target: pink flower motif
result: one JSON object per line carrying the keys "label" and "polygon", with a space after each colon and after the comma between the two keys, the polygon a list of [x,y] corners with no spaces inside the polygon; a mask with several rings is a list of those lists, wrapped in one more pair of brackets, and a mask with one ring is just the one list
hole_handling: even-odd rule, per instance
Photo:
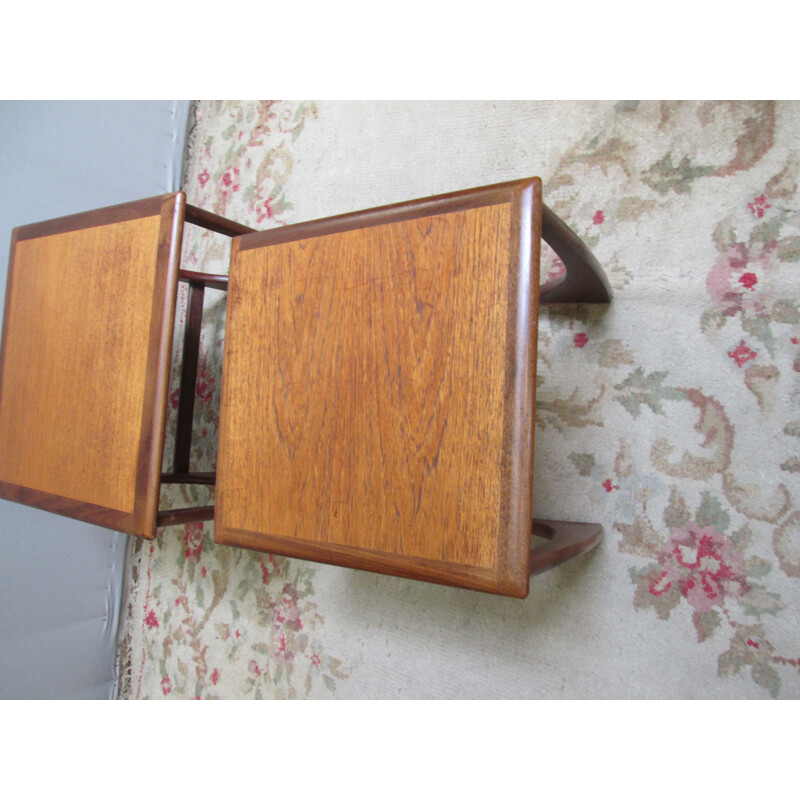
{"label": "pink flower motif", "polygon": [[201,186],[203,189],[210,178],[210,176],[206,168],[198,177]]}
{"label": "pink flower motif", "polygon": [[213,396],[213,387],[215,383],[215,379],[209,375],[205,368],[202,368],[199,373],[196,388],[196,394],[197,398],[206,403],[210,402]]}
{"label": "pink flower motif", "polygon": [[215,668],[212,673],[210,677],[211,681],[213,685],[217,685],[220,675],[219,677],[219,672],[217,668]]}
{"label": "pink flower motif", "polygon": [[750,638],[746,639],[746,644],[751,647],[755,649],[757,649],[760,647],[759,643]]}
{"label": "pink flower motif", "polygon": [[319,667],[321,663],[321,660],[319,655],[315,653],[311,656],[312,665],[313,663],[315,667]]}
{"label": "pink flower motif", "polygon": [[795,345],[800,344],[800,338],[796,337],[791,337],[790,341]]}
{"label": "pink flower motif", "polygon": [[260,224],[265,218],[271,218],[274,216],[275,212],[272,206],[273,198],[268,198],[263,204],[256,209],[257,215],[257,220]]}
{"label": "pink flower motif", "polygon": [[739,277],[738,282],[742,284],[746,289],[753,290],[758,281],[757,277],[754,273],[750,272],[746,272]]}
{"label": "pink flower motif", "polygon": [[169,676],[167,675],[162,679],[161,683],[162,691],[165,696],[169,694],[172,690],[171,683]]}
{"label": "pink flower motif", "polygon": [[562,260],[549,248],[543,248],[541,256],[541,269],[542,273],[545,277],[543,283],[547,283],[556,279],[565,274],[566,270]]}
{"label": "pink flower motif", "polygon": [[583,332],[576,334],[573,338],[573,343],[576,348],[582,349],[588,343],[589,339],[588,335]]}
{"label": "pink flower motif", "polygon": [[260,676],[262,671],[255,660],[251,660],[248,666],[249,671],[256,676]]}
{"label": "pink flower motif", "polygon": [[262,576],[262,583],[266,585],[270,582],[270,575],[268,566],[264,562],[262,557],[259,560]]}
{"label": "pink flower motif", "polygon": [[607,493],[611,493],[615,489],[621,488],[617,485],[613,485],[610,478],[609,478],[604,481],[602,485],[605,489]]}
{"label": "pink flower motif", "polygon": [[706,280],[706,287],[714,303],[719,306],[726,316],[733,316],[738,313],[746,311],[761,314],[767,313],[770,298],[765,296],[764,287],[764,278],[775,267],[776,259],[777,240],[771,240],[765,244],[758,244],[749,248],[743,243],[737,243],[720,255],[708,274]]}
{"label": "pink flower motif", "polygon": [[277,622],[290,628],[296,631],[301,630],[303,626],[298,605],[298,598],[296,589],[292,586],[287,584],[284,589],[280,605],[276,606],[275,611],[275,618]]}
{"label": "pink flower motif", "polygon": [[740,369],[747,362],[756,358],[757,353],[746,346],[743,339],[736,348],[731,351],[728,351],[727,355],[734,360]]}
{"label": "pink flower motif", "polygon": [[650,586],[650,594],[661,595],[675,585],[694,610],[705,612],[716,606],[724,606],[727,597],[738,597],[747,593],[750,588],[746,583],[743,558],[724,535],[710,525],[702,527],[692,521],[682,528],[672,528],[668,544],[658,559],[663,571]]}
{"label": "pink flower motif", "polygon": [[179,395],[181,389],[177,388],[170,394],[169,398],[170,404],[173,409],[177,409],[179,404]]}
{"label": "pink flower motif", "polygon": [[184,554],[187,561],[194,563],[198,563],[203,549],[204,539],[203,532],[204,522],[193,522],[186,525],[185,531],[183,536]]}
{"label": "pink flower motif", "polygon": [[291,639],[287,639],[287,633],[281,632],[277,638],[277,642],[272,643],[270,647],[270,654],[273,659],[280,664],[287,665],[291,664],[294,660],[296,653],[292,646],[295,640]]}
{"label": "pink flower motif", "polygon": [[593,220],[593,224],[598,225],[603,223],[605,219],[604,214],[602,210],[598,210],[594,215]]}
{"label": "pink flower motif", "polygon": [[144,623],[150,628],[158,628],[159,624],[154,610],[151,609],[145,618]]}
{"label": "pink flower motif", "polygon": [[771,208],[771,206],[767,201],[767,197],[763,194],[756,198],[752,201],[754,202],[748,203],[748,207],[753,214],[758,218],[763,218],[766,209]]}

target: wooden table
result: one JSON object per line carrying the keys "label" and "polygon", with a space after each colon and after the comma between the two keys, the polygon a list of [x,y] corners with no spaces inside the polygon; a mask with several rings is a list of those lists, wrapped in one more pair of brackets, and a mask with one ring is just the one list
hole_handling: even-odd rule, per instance
{"label": "wooden table", "polygon": [[[520,597],[527,596],[530,574],[594,546],[602,533],[599,526],[540,524],[536,531],[553,540],[531,556],[535,379],[542,215],[541,180],[532,178],[236,237],[232,247],[223,373],[214,537],[217,542],[367,570]],[[576,238],[558,228],[559,221],[547,210],[546,222],[565,256],[598,285],[596,271],[587,267]],[[581,280],[546,289],[569,300]]]}
{"label": "wooden table", "polygon": [[[0,373],[0,497],[151,539],[158,524],[212,518],[213,507],[158,513],[160,482],[213,482],[187,472],[197,348],[192,368],[192,346],[187,347],[176,446],[177,470],[162,477],[165,414],[178,280],[185,280],[194,287],[195,311],[204,285],[215,285],[219,278],[180,271],[181,236],[185,221],[232,236],[253,230],[189,205],[180,192],[19,227],[13,231],[7,282]],[[197,339],[200,321],[197,314],[186,330],[188,342]]]}
{"label": "wooden table", "polygon": [[[541,180],[531,178],[260,232],[189,205],[181,192],[17,228],[13,233],[0,358],[0,497],[152,539],[157,527],[214,518],[216,542],[517,597],[527,596],[530,576],[596,546],[603,532],[599,525],[531,520],[537,323],[540,302],[607,302],[610,294],[604,274],[582,241],[541,202]],[[217,474],[190,472],[192,419],[204,288],[229,288]],[[179,280],[190,284],[173,470],[162,472],[167,385]],[[232,237],[230,278],[180,270],[181,236],[186,221]],[[158,511],[161,483],[215,484],[217,506]],[[539,250],[542,236],[560,254],[567,267],[566,277],[539,287]],[[549,540],[531,551],[532,532]]]}

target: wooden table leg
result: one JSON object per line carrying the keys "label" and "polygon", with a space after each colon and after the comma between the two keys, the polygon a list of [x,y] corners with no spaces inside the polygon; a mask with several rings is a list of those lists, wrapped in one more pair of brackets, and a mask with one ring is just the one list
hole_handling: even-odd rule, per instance
{"label": "wooden table leg", "polygon": [[540,291],[540,304],[579,302],[584,303],[608,303],[611,299],[611,289],[607,276],[596,258],[588,247],[572,229],[547,206],[543,204],[542,225],[542,238],[564,262],[566,273],[541,286]]}
{"label": "wooden table leg", "polygon": [[159,511],[157,517],[157,527],[166,527],[174,525],[184,525],[188,523],[196,522],[200,521],[204,522],[213,520],[214,516],[214,506],[200,506],[194,507],[176,509],[163,511]]}
{"label": "wooden table leg", "polygon": [[531,575],[538,574],[586,552],[597,546],[603,535],[603,527],[597,523],[583,523],[533,519],[533,535],[550,540],[531,549]]}

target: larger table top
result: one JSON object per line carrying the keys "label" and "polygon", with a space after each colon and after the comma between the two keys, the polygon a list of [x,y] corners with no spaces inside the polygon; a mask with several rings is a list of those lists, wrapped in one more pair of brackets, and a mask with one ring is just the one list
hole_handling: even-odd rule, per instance
{"label": "larger table top", "polygon": [[219,542],[363,569],[521,597],[528,593],[533,451],[533,417],[538,301],[541,182],[534,178],[237,237],[232,248],[223,372],[214,538]]}

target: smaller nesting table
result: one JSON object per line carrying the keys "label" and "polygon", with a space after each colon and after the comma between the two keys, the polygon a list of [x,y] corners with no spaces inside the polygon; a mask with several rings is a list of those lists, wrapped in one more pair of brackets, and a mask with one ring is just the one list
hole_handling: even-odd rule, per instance
{"label": "smaller nesting table", "polygon": [[[187,204],[184,193],[179,192],[16,228],[12,234],[0,366],[0,497],[151,539],[158,525],[213,518],[213,508],[185,509],[158,514],[160,482],[213,483],[213,476],[189,473],[188,464],[203,287],[224,288],[228,280],[179,270],[184,221],[233,236],[253,230]],[[174,471],[162,476],[165,417],[178,281],[187,281],[192,286],[186,336]]]}

